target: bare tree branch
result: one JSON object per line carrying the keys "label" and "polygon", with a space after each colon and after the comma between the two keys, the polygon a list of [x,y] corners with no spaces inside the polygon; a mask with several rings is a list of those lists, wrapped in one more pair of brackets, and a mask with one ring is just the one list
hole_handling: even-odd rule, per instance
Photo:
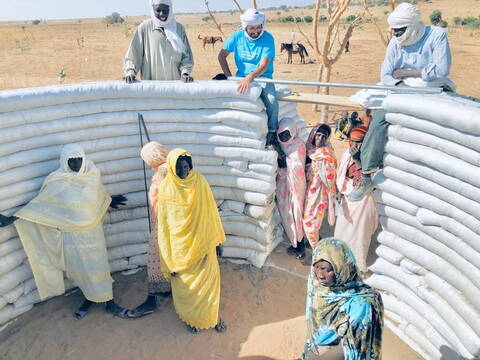
{"label": "bare tree branch", "polygon": [[390,3],[392,11],[397,7],[397,0],[390,0]]}
{"label": "bare tree branch", "polygon": [[[367,0],[364,0],[364,8],[365,12],[366,12],[376,28],[378,34],[384,46],[387,47],[388,45],[388,41],[386,37],[385,38],[384,33],[376,20],[373,14],[370,12],[369,7],[367,3]],[[392,0],[394,1],[396,0]]]}
{"label": "bare tree branch", "polygon": [[257,9],[257,1],[255,0],[253,0],[253,8],[256,9]]}
{"label": "bare tree branch", "polygon": [[310,40],[307,36],[302,30],[300,27],[299,23],[295,18],[295,22],[297,26],[297,28],[300,33],[304,38],[307,42],[309,46],[313,49],[314,49],[314,47]]}
{"label": "bare tree branch", "polygon": [[211,11],[209,6],[209,2],[208,0],[204,0],[207,10],[210,16],[214,22],[217,28],[221,34],[225,37],[225,35],[220,25],[216,20],[216,19]]}
{"label": "bare tree branch", "polygon": [[313,47],[317,54],[317,56],[322,57],[322,56],[321,52],[319,48],[318,33],[318,29],[319,17],[321,5],[321,0],[316,0],[316,4],[314,12],[313,21],[312,32],[313,30],[314,47]]}
{"label": "bare tree branch", "polygon": [[243,15],[243,11],[239,4],[237,0],[232,0],[235,4],[239,10],[241,14],[242,13]]}

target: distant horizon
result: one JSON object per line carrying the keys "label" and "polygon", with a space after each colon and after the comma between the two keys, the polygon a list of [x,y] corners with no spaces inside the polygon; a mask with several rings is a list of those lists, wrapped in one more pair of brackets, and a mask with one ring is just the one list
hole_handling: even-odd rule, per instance
{"label": "distant horizon", "polygon": [[[121,16],[135,17],[140,16],[148,16],[149,12],[149,0],[140,1],[136,0],[104,0],[100,1],[96,0],[83,0],[79,2],[68,1],[67,7],[67,0],[44,0],[40,3],[34,0],[7,0],[7,4],[3,4],[0,16],[0,22],[16,22],[37,20],[62,20],[77,19],[102,18],[115,12],[119,12]],[[174,10],[177,15],[203,13],[207,11],[203,0],[198,0],[187,3],[184,1],[173,1]],[[305,6],[313,4],[314,0],[258,0],[259,8],[279,7],[283,5],[290,6]],[[211,11],[225,11],[238,10],[232,0],[210,0],[209,4]],[[245,9],[251,6],[252,0],[239,0],[240,6]]]}

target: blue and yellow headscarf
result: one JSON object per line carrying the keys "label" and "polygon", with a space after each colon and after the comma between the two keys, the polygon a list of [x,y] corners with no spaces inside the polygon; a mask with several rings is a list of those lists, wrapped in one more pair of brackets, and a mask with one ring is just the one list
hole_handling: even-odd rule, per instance
{"label": "blue and yellow headscarf", "polygon": [[[321,353],[322,347],[336,345],[342,341],[344,356],[345,360],[377,360],[381,358],[381,342],[383,323],[383,305],[380,294],[361,281],[358,272],[354,256],[351,250],[343,241],[331,238],[321,240],[313,252],[312,261],[312,267],[308,281],[306,310],[307,324],[307,339],[303,355],[304,359],[315,358]],[[332,265],[335,275],[334,284],[328,287],[322,285],[315,275],[314,265],[321,260],[327,261]]]}

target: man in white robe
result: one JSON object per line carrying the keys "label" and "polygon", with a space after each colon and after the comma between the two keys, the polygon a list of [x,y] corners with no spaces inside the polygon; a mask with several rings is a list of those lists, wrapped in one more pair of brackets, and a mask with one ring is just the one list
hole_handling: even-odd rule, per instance
{"label": "man in white robe", "polygon": [[177,80],[181,79],[184,82],[192,82],[193,79],[191,75],[194,63],[193,56],[184,26],[176,21],[173,13],[173,9],[171,0],[150,0],[151,12],[151,18],[144,21],[139,25],[125,57],[124,65],[125,81],[128,83],[133,83],[140,72],[143,80]]}

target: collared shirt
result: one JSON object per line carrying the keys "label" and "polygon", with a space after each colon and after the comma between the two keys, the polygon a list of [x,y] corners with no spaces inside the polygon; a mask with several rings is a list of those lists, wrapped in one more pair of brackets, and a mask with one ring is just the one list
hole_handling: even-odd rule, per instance
{"label": "collared shirt", "polygon": [[262,58],[266,58],[270,59],[269,65],[265,71],[261,76],[263,77],[272,78],[274,70],[275,47],[274,38],[269,32],[265,31],[262,36],[262,37],[256,40],[250,40],[246,35],[244,30],[238,30],[225,42],[224,49],[230,53],[234,53],[235,61],[237,68],[236,76],[241,77],[245,77],[258,68]]}
{"label": "collared shirt", "polygon": [[381,70],[381,82],[385,85],[396,85],[400,80],[393,77],[394,71],[399,69],[408,70],[421,70],[421,78],[426,82],[443,79],[449,75],[452,61],[450,48],[446,32],[445,30],[439,27],[431,26],[427,26],[424,35],[420,41],[415,44],[404,47],[399,46],[393,37],[388,46],[383,64]]}
{"label": "collared shirt", "polygon": [[152,20],[148,19],[141,23],[138,27],[125,57],[124,69],[125,75],[136,75],[140,71],[143,80],[179,80],[182,73],[191,74],[194,65],[193,56],[183,25],[177,22],[177,32],[184,43],[186,48],[186,53],[181,53],[173,49],[162,28],[155,28]]}

